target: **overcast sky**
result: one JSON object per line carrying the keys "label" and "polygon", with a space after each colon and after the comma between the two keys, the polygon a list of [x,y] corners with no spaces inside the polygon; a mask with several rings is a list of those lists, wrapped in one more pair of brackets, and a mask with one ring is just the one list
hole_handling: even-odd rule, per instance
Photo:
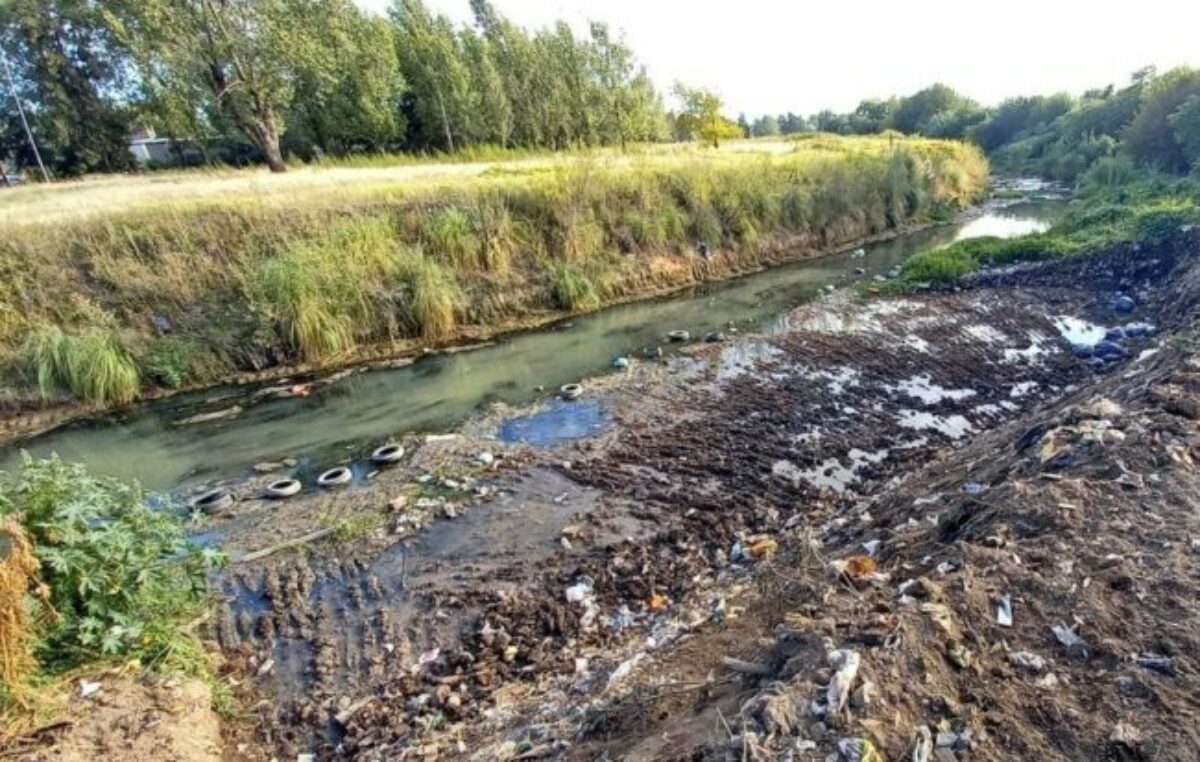
{"label": "overcast sky", "polygon": [[[983,3],[966,0],[917,0],[882,2],[854,0],[492,0],[501,12],[525,27],[541,27],[561,17],[581,29],[588,19],[601,20],[620,30],[664,93],[677,80],[714,89],[725,98],[728,112],[753,115],[791,111],[808,114],[824,109],[851,110],[862,98],[910,93],[936,80],[990,105],[1009,95],[1068,91],[1076,94],[1089,87],[1125,83],[1133,70],[1152,63],[1162,70],[1184,63],[1200,67],[1200,3],[1195,0],[1011,0]],[[461,21],[470,20],[469,0],[425,0],[430,7]],[[356,0],[365,8],[383,13],[391,0]]]}

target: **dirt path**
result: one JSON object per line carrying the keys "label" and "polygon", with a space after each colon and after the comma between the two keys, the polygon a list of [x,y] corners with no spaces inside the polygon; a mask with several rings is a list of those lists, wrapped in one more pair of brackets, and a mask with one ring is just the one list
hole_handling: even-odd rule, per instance
{"label": "dirt path", "polygon": [[[1126,251],[984,277],[964,292],[861,302],[843,297],[800,309],[780,334],[700,347],[665,365],[647,361],[588,390],[615,418],[599,435],[547,451],[492,439],[503,410],[474,422],[453,439],[408,442],[414,457],[353,491],[277,505],[245,499],[217,526],[238,555],[327,524],[342,527],[340,540],[234,567],[223,583],[231,599],[214,633],[259,703],[255,742],[277,754],[374,759],[416,758],[863,759],[862,743],[898,760],[928,731],[931,759],[1193,759],[1197,741],[1195,667],[1200,489],[1192,476],[1200,380],[1190,326],[1200,294],[1200,272],[1174,255],[1198,250],[1194,236],[1150,256]],[[1120,340],[1121,358],[1107,364],[1076,356],[1063,333],[1092,332],[1134,320],[1155,323],[1153,332]],[[1117,291],[1135,295],[1134,316],[1111,311]]]}

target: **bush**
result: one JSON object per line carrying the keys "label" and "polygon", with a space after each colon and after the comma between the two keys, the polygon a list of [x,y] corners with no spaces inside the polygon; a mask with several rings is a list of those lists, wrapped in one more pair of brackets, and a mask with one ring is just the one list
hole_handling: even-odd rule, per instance
{"label": "bush", "polygon": [[1156,243],[1167,239],[1176,234],[1182,226],[1197,222],[1196,207],[1190,204],[1175,202],[1167,202],[1151,207],[1139,209],[1132,219],[1133,236],[1136,241],[1147,243]]}
{"label": "bush", "polygon": [[468,214],[456,207],[450,207],[433,214],[426,223],[423,231],[427,250],[434,256],[449,262],[457,269],[469,271],[480,268],[483,258],[483,245]]}
{"label": "bush", "polygon": [[451,334],[457,322],[457,316],[462,299],[461,289],[451,271],[418,250],[408,252],[403,258],[401,270],[406,292],[404,300],[408,308],[408,320],[418,334],[430,339],[445,338]]}
{"label": "bush", "polygon": [[175,666],[199,653],[197,644],[179,631],[178,622],[197,613],[206,598],[206,569],[222,560],[218,553],[199,550],[184,541],[181,523],[169,504],[153,509],[139,486],[91,476],[82,465],[61,463],[57,458],[35,460],[26,455],[18,472],[0,475],[0,517],[11,517],[22,525],[40,565],[40,580],[47,589],[32,620],[43,623],[38,659],[44,667],[67,668],[89,659],[108,656],[135,657],[149,664],[168,663]]}
{"label": "bush", "polygon": [[570,263],[556,263],[550,268],[551,288],[555,303],[559,308],[570,311],[594,309],[599,306],[601,299],[600,293],[592,279],[579,267]]}
{"label": "bush", "polygon": [[101,329],[90,329],[79,335],[66,334],[56,326],[46,326],[34,331],[27,340],[24,349],[24,366],[36,379],[38,387],[43,397],[49,399],[57,392],[69,392],[84,401],[98,404],[123,403],[131,401],[136,397],[140,387],[139,371],[133,359],[114,335]]}

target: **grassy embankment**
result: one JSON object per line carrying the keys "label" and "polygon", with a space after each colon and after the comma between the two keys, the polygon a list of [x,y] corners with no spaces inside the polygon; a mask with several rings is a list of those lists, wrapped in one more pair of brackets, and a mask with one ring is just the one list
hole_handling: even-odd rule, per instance
{"label": "grassy embankment", "polygon": [[986,238],[967,240],[913,257],[904,264],[899,278],[888,286],[889,290],[902,292],[928,285],[947,285],[986,266],[998,266],[1081,254],[1124,243],[1155,245],[1186,226],[1200,224],[1200,182],[1142,174],[1139,181],[1116,188],[1087,188],[1076,198],[1064,219],[1047,231],[1008,239]]}
{"label": "grassy embankment", "polygon": [[[151,386],[180,388],[263,367],[346,362],[369,348],[400,350],[511,326],[534,317],[595,308],[605,303],[728,274],[780,258],[833,247],[908,224],[941,219],[983,194],[987,165],[978,150],[960,143],[894,137],[850,138],[816,135],[792,142],[735,144],[717,153],[671,146],[634,153],[532,158],[500,163],[461,163],[317,169],[276,178],[248,172],[155,176],[11,191],[0,198],[0,216],[10,223],[0,244],[0,361],[15,400],[48,399],[107,404],[129,401]],[[707,259],[696,254],[696,242],[707,242],[715,254]]]}

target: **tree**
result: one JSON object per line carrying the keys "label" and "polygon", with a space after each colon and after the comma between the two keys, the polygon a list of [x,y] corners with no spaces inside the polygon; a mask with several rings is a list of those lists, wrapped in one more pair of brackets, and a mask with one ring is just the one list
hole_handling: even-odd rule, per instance
{"label": "tree", "polygon": [[1200,71],[1179,67],[1152,80],[1143,90],[1141,108],[1125,132],[1125,146],[1130,153],[1139,163],[1169,172],[1183,173],[1189,169],[1191,163],[1184,147],[1177,139],[1175,130],[1169,119],[1189,99],[1200,94]]}
{"label": "tree", "polygon": [[674,90],[676,97],[682,102],[682,109],[677,118],[680,130],[694,139],[700,139],[717,149],[722,139],[733,139],[743,135],[742,128],[721,114],[723,103],[719,96],[710,91],[698,88],[691,88],[677,82]]}
{"label": "tree", "polygon": [[386,19],[366,16],[356,9],[333,8],[319,17],[321,26],[317,31],[330,52],[333,66],[302,69],[296,85],[296,92],[286,118],[288,126],[285,143],[342,155],[357,150],[381,151],[397,145],[404,138],[405,122],[399,106],[405,85],[396,52],[393,26]]}
{"label": "tree", "polygon": [[[45,161],[56,174],[75,175],[97,171],[112,172],[129,170],[135,166],[127,145],[133,114],[126,101],[129,58],[105,20],[101,5],[94,0],[10,0],[0,5],[0,54],[8,57],[17,95],[28,106],[27,115]],[[5,123],[0,154],[15,155],[24,165],[34,162],[10,96],[6,91],[4,99]]]}
{"label": "tree", "polygon": [[417,131],[416,137],[426,146],[439,146],[452,152],[466,139],[472,100],[471,75],[459,47],[459,39],[451,22],[444,16],[433,16],[420,0],[397,0],[390,11],[396,28],[396,44],[402,71],[409,85]]}
{"label": "tree", "polygon": [[1179,108],[1167,118],[1174,132],[1176,140],[1182,150],[1184,156],[1194,169],[1200,167],[1200,95],[1192,95]]}
{"label": "tree", "polygon": [[977,104],[961,96],[951,88],[941,83],[937,83],[899,101],[892,118],[892,127],[901,132],[909,134],[926,133],[932,119],[939,113],[950,112],[966,107],[978,108]]}
{"label": "tree", "polygon": [[779,135],[781,131],[779,119],[772,115],[766,115],[754,121],[751,127],[751,134],[756,137],[773,136]]}
{"label": "tree", "polygon": [[179,99],[186,102],[196,91],[195,82],[204,84],[207,105],[230,121],[263,155],[272,172],[287,171],[279,144],[285,115],[295,96],[297,83],[315,72],[332,72],[338,59],[320,33],[329,14],[355,12],[348,0],[170,0],[127,0],[111,3],[123,39],[133,48],[143,69],[143,78],[159,81],[166,88],[181,88]]}

